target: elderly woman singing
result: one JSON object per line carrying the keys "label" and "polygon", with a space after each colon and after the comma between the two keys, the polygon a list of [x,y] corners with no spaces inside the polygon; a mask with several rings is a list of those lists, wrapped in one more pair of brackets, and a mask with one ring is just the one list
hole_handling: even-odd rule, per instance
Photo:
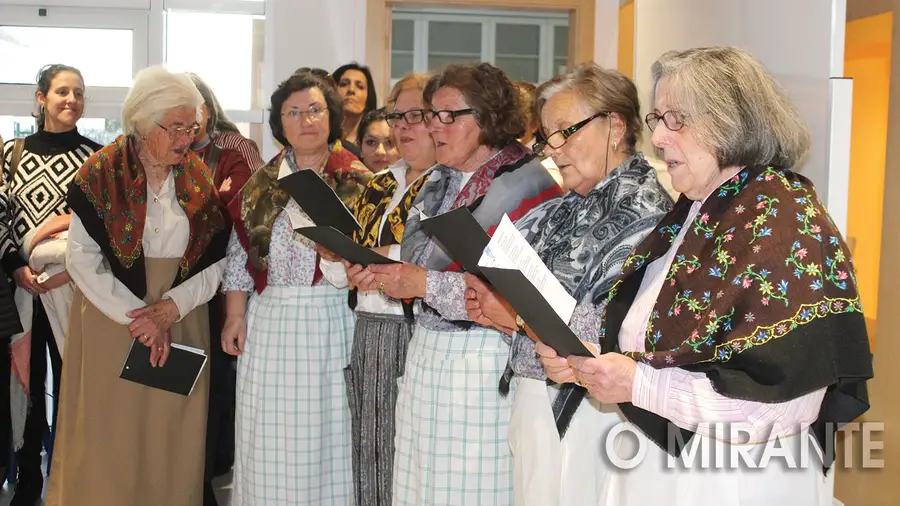
{"label": "elderly woman singing", "polygon": [[202,500],[208,377],[205,369],[191,394],[185,397],[118,378],[131,345],[151,347],[151,365],[164,368],[173,342],[209,351],[209,328],[206,302],[214,295],[221,278],[230,225],[207,168],[189,148],[197,129],[202,98],[188,76],[152,67],[139,73],[123,106],[123,124],[127,133],[93,155],[78,172],[67,196],[72,214],[66,265],[76,286],[65,353],[57,441],[47,505],[198,505]]}
{"label": "elderly woman singing", "polygon": [[[868,409],[866,382],[872,375],[869,346],[849,251],[808,179],[792,171],[809,148],[809,132],[784,92],[756,60],[740,49],[721,47],[665,53],[653,66],[653,109],[645,118],[681,198],[648,237],[630,255],[611,293],[600,331],[603,354],[596,358],[560,358],[547,346],[537,345],[548,376],[558,382],[578,380],[600,402],[618,403],[622,414],[648,453],[634,468],[613,473],[600,505],[632,506],[654,504],[705,506],[732,504],[830,505],[833,497],[821,470],[832,462],[803,462],[810,439],[826,452],[833,444],[834,425],[854,420]],[[689,456],[715,445],[715,455],[733,455],[739,450],[748,457],[704,468]],[[618,458],[633,456],[634,437],[616,441]],[[788,458],[764,459],[766,446],[775,443]]]}

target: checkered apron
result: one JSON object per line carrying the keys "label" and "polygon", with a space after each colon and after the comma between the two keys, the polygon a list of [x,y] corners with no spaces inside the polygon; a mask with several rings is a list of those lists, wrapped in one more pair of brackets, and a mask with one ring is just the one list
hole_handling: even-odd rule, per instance
{"label": "checkered apron", "polygon": [[512,393],[505,399],[499,395],[498,382],[507,362],[509,348],[498,332],[478,327],[466,332],[437,332],[417,325],[409,347],[404,375],[398,380],[399,390],[397,405],[393,491],[394,505],[454,505],[505,506],[512,503],[512,460],[507,439]]}
{"label": "checkered apron", "polygon": [[232,506],[350,505],[353,501],[351,465],[351,422],[342,370],[349,362],[355,317],[346,302],[346,291],[320,285],[315,287],[267,287],[262,294],[251,296],[248,308],[246,350],[238,361],[237,381],[236,442]]}

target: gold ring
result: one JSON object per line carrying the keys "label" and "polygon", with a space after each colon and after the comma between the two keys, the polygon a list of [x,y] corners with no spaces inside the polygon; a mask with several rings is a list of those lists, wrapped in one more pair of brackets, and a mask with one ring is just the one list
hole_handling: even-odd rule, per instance
{"label": "gold ring", "polygon": [[384,282],[380,282],[378,289],[383,295],[384,293],[384,286],[385,286]]}

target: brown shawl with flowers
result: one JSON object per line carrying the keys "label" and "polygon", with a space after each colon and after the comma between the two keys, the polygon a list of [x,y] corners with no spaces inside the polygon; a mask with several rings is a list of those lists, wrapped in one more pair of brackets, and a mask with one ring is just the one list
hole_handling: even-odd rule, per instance
{"label": "brown shawl with flowers", "polygon": [[[704,202],[678,250],[652,312],[645,337],[645,352],[625,354],[658,368],[678,367],[706,373],[717,392],[724,396],[761,402],[784,402],[825,387],[829,387],[814,431],[825,449],[825,422],[849,423],[868,409],[865,381],[873,375],[865,325],[848,248],[806,178],[789,171],[758,167],[746,168],[724,184]],[[639,287],[647,265],[667,253],[686,218],[693,202],[683,196],[673,209],[627,259],[620,278],[611,291],[602,331],[606,350],[618,350],[618,332]],[[664,448],[668,448],[666,420],[625,403],[622,412]]]}
{"label": "brown shawl with flowers", "polygon": [[[228,207],[229,212],[234,222],[235,231],[242,245],[248,254],[247,267],[254,280],[256,290],[261,293],[267,285],[268,259],[272,228],[277,218],[291,197],[278,183],[278,174],[283,161],[294,164],[291,149],[286,148],[253,174],[237,196],[232,200]],[[333,145],[320,176],[337,194],[348,208],[352,209],[373,175],[350,151],[346,150],[338,139]],[[317,267],[314,283],[322,277]]]}
{"label": "brown shawl with flowers", "polygon": [[[146,281],[142,243],[147,207],[148,192],[146,175],[137,156],[135,142],[131,136],[122,135],[111,144],[94,153],[78,171],[68,192],[67,201],[74,213],[78,215],[90,236],[100,245],[114,275],[138,297],[142,299],[146,293]],[[183,162],[172,167],[177,198],[188,219],[190,227],[190,239],[173,286],[177,285],[223,258],[230,228],[230,222],[220,201],[209,170],[193,152],[188,152]]]}

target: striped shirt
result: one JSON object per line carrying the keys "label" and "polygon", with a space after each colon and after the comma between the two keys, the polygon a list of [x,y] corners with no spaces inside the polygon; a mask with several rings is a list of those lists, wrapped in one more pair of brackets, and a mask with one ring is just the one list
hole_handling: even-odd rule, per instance
{"label": "striped shirt", "polygon": [[218,134],[214,140],[215,144],[221,148],[226,149],[233,149],[238,151],[249,165],[251,172],[255,172],[259,168],[265,163],[262,158],[258,147],[255,142],[243,136],[239,133],[224,131]]}

